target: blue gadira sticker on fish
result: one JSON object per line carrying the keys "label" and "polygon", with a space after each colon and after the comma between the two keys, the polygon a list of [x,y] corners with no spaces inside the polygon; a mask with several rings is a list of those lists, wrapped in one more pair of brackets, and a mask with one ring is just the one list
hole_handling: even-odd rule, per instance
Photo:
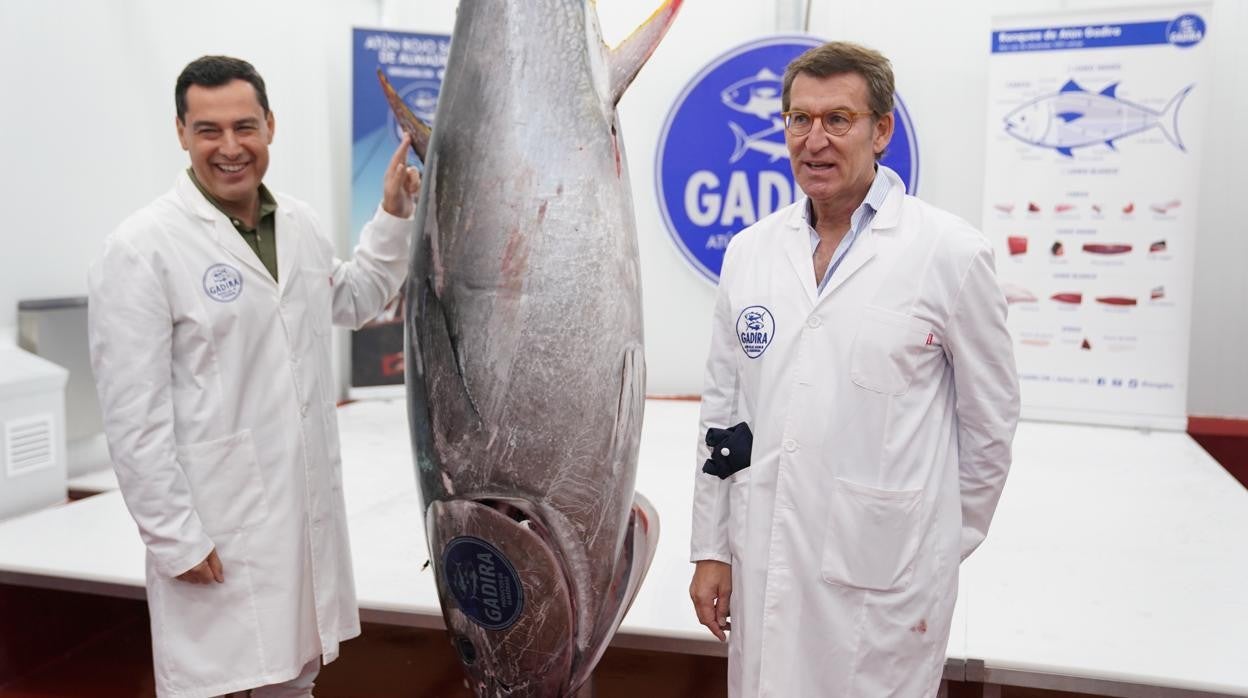
{"label": "blue gadira sticker on fish", "polygon": [[[656,162],[659,207],[676,246],[694,269],[713,283],[718,280],[724,252],[732,235],[792,202],[802,194],[794,182],[785,140],[782,112],[782,77],[788,63],[804,52],[825,42],[810,36],[774,36],[741,45],[716,58],[689,83],[671,109],[662,131]],[[895,132],[881,162],[896,171],[912,195],[917,190],[918,152],[912,122],[899,96],[895,96]]]}
{"label": "blue gadira sticker on fish", "polygon": [[472,621],[489,630],[503,630],[514,624],[523,610],[524,598],[518,575],[510,562],[498,549],[478,538],[465,536],[452,539],[443,551],[442,570],[445,584],[461,611]]}
{"label": "blue gadira sticker on fish", "polygon": [[1072,149],[1103,144],[1113,150],[1117,140],[1158,127],[1168,141],[1181,151],[1186,151],[1178,127],[1179,110],[1184,100],[1196,85],[1190,85],[1177,92],[1160,111],[1117,97],[1118,82],[1112,83],[1095,93],[1087,90],[1072,79],[1066,82],[1059,92],[1040,97],[1018,107],[1004,117],[1006,133],[1025,143],[1042,148],[1052,148],[1065,157],[1073,157]]}
{"label": "blue gadira sticker on fish", "polygon": [[203,278],[203,286],[206,293],[209,297],[219,302],[233,302],[241,293],[244,282],[240,273],[236,268],[226,264],[214,264],[207,269]]}
{"label": "blue gadira sticker on fish", "polygon": [[744,308],[739,316],[736,327],[740,344],[746,356],[752,359],[757,358],[766,350],[775,334],[775,323],[774,318],[768,309],[762,306],[755,305]]}

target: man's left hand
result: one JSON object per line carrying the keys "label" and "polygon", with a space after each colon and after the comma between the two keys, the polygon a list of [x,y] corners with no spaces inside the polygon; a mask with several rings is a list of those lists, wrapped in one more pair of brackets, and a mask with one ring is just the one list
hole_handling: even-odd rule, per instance
{"label": "man's left hand", "polygon": [[419,171],[414,167],[407,165],[407,153],[410,147],[410,136],[404,135],[387,168],[383,181],[383,194],[382,207],[387,213],[400,218],[411,218],[415,208],[415,198],[420,191],[421,179]]}

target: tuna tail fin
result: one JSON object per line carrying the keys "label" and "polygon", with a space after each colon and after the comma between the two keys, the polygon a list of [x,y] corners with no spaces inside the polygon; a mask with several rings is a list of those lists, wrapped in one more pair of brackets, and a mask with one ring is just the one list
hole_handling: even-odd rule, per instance
{"label": "tuna tail fin", "polygon": [[1187,152],[1178,129],[1178,116],[1181,105],[1187,96],[1196,85],[1192,84],[1183,89],[1172,98],[1158,118],[1158,124],[1166,138],[1181,151]]}
{"label": "tuna tail fin", "polygon": [[624,41],[610,52],[609,62],[610,70],[610,96],[612,104],[617,104],[624,92],[650,57],[669,28],[684,0],[666,0],[657,10]]}
{"label": "tuna tail fin", "polygon": [[728,125],[736,140],[734,151],[729,159],[729,164],[734,163],[741,159],[747,151],[749,147],[749,137],[741,127],[734,122],[729,121]]}
{"label": "tuna tail fin", "polygon": [[412,149],[423,164],[425,160],[431,135],[431,127],[414,114],[397,93],[384,74],[383,70],[379,67],[377,74],[387,101],[403,130],[410,136]]}

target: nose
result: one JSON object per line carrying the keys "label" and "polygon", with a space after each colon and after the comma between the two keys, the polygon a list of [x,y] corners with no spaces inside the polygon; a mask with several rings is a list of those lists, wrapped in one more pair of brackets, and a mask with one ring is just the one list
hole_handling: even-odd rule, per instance
{"label": "nose", "polygon": [[807,134],[805,146],[808,152],[815,153],[819,152],[831,143],[831,137],[824,128],[822,123],[817,122],[812,126],[811,131]]}
{"label": "nose", "polygon": [[232,157],[241,153],[242,149],[239,143],[239,140],[233,130],[227,128],[224,132],[222,142],[220,149],[221,154],[227,157]]}

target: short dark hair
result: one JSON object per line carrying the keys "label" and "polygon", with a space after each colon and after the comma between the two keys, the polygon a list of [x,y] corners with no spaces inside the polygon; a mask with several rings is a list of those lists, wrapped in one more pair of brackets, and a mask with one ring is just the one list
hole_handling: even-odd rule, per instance
{"label": "short dark hair", "polygon": [[878,117],[891,113],[894,107],[894,77],[889,60],[878,51],[848,42],[831,42],[808,50],[792,61],[787,67],[783,76],[782,107],[786,112],[789,108],[792,83],[798,74],[806,74],[819,78],[849,73],[856,73],[862,76],[867,83],[870,109]]}
{"label": "short dark hair", "polygon": [[241,59],[220,55],[215,56],[204,56],[193,61],[186,66],[177,78],[175,89],[175,105],[179,121],[184,122],[187,109],[186,93],[191,85],[197,85],[205,87],[216,87],[225,85],[234,80],[243,80],[248,82],[254,87],[258,101],[267,116],[270,112],[264,80],[250,63]]}

